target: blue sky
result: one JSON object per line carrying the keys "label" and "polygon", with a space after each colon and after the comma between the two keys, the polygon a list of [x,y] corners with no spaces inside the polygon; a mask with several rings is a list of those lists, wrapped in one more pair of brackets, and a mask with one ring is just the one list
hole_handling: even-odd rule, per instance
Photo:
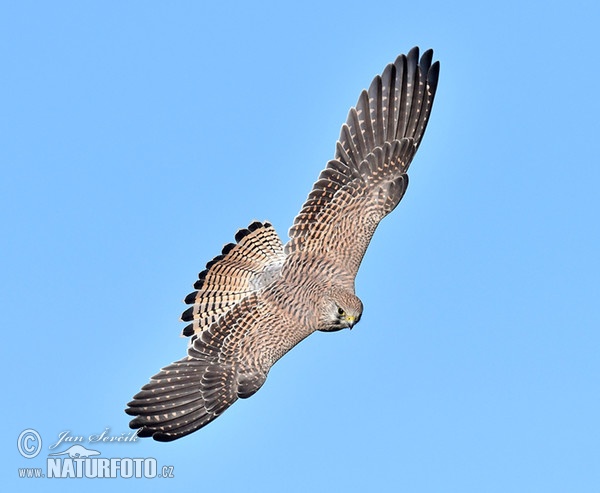
{"label": "blue sky", "polygon": [[[1,104],[0,257],[5,380],[4,482],[11,490],[90,491],[180,488],[213,491],[585,492],[600,489],[600,364],[598,142],[598,8],[594,2],[458,2],[262,2],[250,4],[187,2],[4,2],[0,8]],[[276,364],[263,388],[196,434],[169,444],[150,442],[96,445],[104,457],[151,457],[174,468],[175,479],[18,479],[18,467],[41,467],[60,432],[86,437],[109,428],[113,436],[129,431],[123,407],[156,370],[186,354],[178,318],[196,275],[241,226],[268,218],[283,237],[326,161],[332,157],[339,128],[363,87],[395,57],[415,45],[433,49],[441,64],[440,84],[428,130],[411,169],[409,190],[398,209],[381,223],[359,272],[356,291],[365,304],[364,317],[353,331],[313,335]],[[17,436],[30,427],[42,436],[42,454],[28,461],[18,453]]]}

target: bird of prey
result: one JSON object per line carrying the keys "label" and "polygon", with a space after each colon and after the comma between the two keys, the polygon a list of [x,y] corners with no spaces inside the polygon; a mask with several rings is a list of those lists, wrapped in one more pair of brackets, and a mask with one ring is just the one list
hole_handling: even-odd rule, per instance
{"label": "bird of prey", "polygon": [[272,365],[297,344],[315,331],[331,332],[353,327],[360,320],[363,309],[362,301],[355,295],[355,275],[378,223],[397,206],[407,189],[409,166],[419,146],[428,122],[438,82],[439,62],[432,63],[432,49],[420,56],[416,46],[406,55],[401,55],[373,80],[368,90],[363,91],[341,130],[334,157],[323,170],[289,231],[289,241],[284,245],[269,222],[255,222],[237,232],[234,242],[224,246],[222,253],[209,262],[194,285],[195,290],[184,299],[189,306],[180,318],[188,323],[182,334],[190,338],[186,357],[165,367],[147,383],[128,405],[126,412],[135,417],[129,424],[142,437],[151,437],[159,441],[171,441],[192,433],[218,417],[239,398],[248,398],[262,386]]}

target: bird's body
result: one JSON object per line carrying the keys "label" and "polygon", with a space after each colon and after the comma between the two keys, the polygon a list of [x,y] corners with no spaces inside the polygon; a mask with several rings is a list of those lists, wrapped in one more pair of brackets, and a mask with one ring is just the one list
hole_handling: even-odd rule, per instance
{"label": "bird's body", "polygon": [[437,84],[439,63],[432,64],[431,49],[420,58],[416,47],[406,56],[402,55],[373,81],[368,91],[363,91],[356,107],[351,110],[336,147],[336,155],[320,176],[289,232],[290,240],[284,246],[271,224],[255,222],[235,235],[236,242],[225,246],[221,254],[207,264],[194,286],[196,290],[184,299],[191,306],[182,315],[182,320],[190,322],[182,333],[190,338],[187,357],[164,368],[136,395],[126,411],[136,417],[131,423],[132,428],[140,428],[139,436],[152,436],[158,440],[173,440],[191,433],[216,418],[237,399],[251,396],[262,386],[272,365],[298,343],[317,330],[329,332],[351,327],[359,321],[363,307],[354,290],[354,279],[371,238],[381,219],[394,209],[403,197],[409,180],[406,171],[419,145],[429,117]]}

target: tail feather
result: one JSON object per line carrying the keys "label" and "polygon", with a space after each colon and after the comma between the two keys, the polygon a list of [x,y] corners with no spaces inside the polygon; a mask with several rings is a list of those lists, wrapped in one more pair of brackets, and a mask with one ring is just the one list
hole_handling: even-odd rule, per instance
{"label": "tail feather", "polygon": [[181,320],[191,322],[183,331],[183,336],[191,336],[207,328],[251,293],[260,289],[270,282],[274,273],[278,271],[284,261],[283,246],[271,223],[261,223],[256,221],[244,229],[239,230],[235,236],[236,243],[227,244],[220,255],[207,263],[205,270],[201,272],[194,286],[197,290],[187,295],[184,300],[190,307],[182,313]]}

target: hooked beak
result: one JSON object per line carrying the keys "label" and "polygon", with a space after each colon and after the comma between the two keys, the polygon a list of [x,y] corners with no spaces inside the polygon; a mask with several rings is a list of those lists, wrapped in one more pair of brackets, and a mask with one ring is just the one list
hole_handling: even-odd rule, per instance
{"label": "hooked beak", "polygon": [[348,328],[350,329],[354,328],[353,327],[356,323],[357,322],[356,317],[349,315],[345,317],[345,320],[348,325]]}

